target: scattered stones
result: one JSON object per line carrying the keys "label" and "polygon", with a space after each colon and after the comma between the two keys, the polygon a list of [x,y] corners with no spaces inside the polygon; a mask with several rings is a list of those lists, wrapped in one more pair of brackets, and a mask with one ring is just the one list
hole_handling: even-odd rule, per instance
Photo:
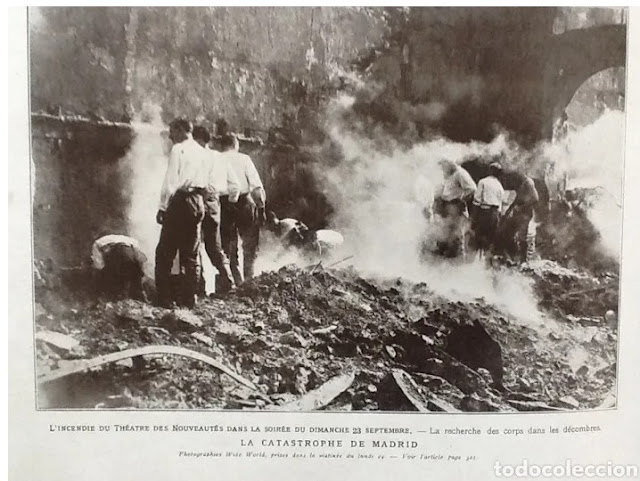
{"label": "scattered stones", "polygon": [[42,330],[36,333],[36,340],[43,342],[56,349],[64,353],[68,353],[72,349],[80,344],[78,340],[70,336],[58,332]]}
{"label": "scattered stones", "polygon": [[195,332],[191,334],[193,338],[206,345],[209,347],[213,346],[214,342],[210,337],[202,333],[198,332]]}
{"label": "scattered stones", "polygon": [[292,331],[280,335],[279,343],[286,344],[293,347],[305,347],[308,345],[308,341],[298,334]]}
{"label": "scattered stones", "polygon": [[559,404],[560,404],[573,409],[579,409],[580,405],[579,403],[574,397],[570,396],[565,396],[563,397],[562,397],[558,400]]}
{"label": "scattered stones", "polygon": [[203,324],[199,317],[189,310],[183,309],[176,309],[164,315],[161,321],[163,326],[167,329],[172,332],[180,331],[185,332],[192,332],[202,327]]}

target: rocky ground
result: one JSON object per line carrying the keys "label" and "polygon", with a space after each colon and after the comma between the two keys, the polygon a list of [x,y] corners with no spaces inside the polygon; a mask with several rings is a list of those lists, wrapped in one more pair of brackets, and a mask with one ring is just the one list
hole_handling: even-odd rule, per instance
{"label": "rocky ground", "polygon": [[179,346],[210,356],[246,380],[245,386],[210,365],[191,358],[161,353],[122,359],[39,384],[39,406],[49,408],[143,408],[388,410],[453,411],[491,411],[587,409],[614,405],[617,335],[615,315],[605,313],[618,305],[618,281],[616,275],[602,274],[596,277],[562,267],[550,261],[538,261],[522,267],[522,274],[533,277],[542,315],[541,322],[525,322],[479,299],[471,303],[454,302],[433,293],[428,286],[399,280],[374,281],[361,278],[352,269],[302,269],[292,266],[261,275],[223,299],[205,299],[194,311],[160,309],[139,301],[92,302],[58,294],[52,286],[38,288],[36,296],[36,345],[37,371],[41,381],[59,369],[72,369],[80,360],[143,346]]}

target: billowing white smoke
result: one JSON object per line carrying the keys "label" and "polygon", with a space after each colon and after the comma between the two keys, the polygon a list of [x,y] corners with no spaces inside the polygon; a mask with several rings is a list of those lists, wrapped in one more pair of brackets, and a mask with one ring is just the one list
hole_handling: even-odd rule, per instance
{"label": "billowing white smoke", "polygon": [[621,248],[623,172],[625,119],[623,111],[606,110],[594,123],[568,134],[566,138],[555,144],[547,145],[544,156],[555,163],[556,176],[562,177],[564,173],[568,174],[568,188],[597,188],[600,194],[588,213],[590,219],[600,233],[603,246],[609,254],[619,257]]}
{"label": "billowing white smoke", "polygon": [[426,264],[420,260],[420,249],[428,225],[422,212],[429,204],[442,180],[442,171],[437,162],[443,158],[459,162],[470,156],[493,155],[509,150],[508,142],[503,135],[490,144],[473,143],[463,144],[440,139],[416,145],[407,150],[394,145],[391,140],[381,148],[380,143],[351,132],[340,120],[340,110],[349,106],[350,100],[344,97],[336,100],[330,111],[329,135],[332,141],[341,148],[343,159],[336,167],[323,168],[317,173],[334,208],[333,226],[344,234],[347,249],[354,257],[352,263],[364,275],[389,278],[400,277],[411,280],[427,282],[436,292],[455,299],[468,301],[481,297],[523,319],[537,319],[537,306],[528,280],[516,273],[503,273],[497,276],[478,263],[462,265]]}
{"label": "billowing white smoke", "polygon": [[130,199],[128,215],[128,232],[131,237],[137,239],[148,260],[146,267],[148,275],[153,276],[153,266],[156,246],[159,238],[160,228],[155,219],[160,196],[160,191],[166,170],[168,142],[161,135],[166,128],[161,120],[159,108],[150,106],[145,109],[144,122],[138,121],[132,123],[135,136],[130,150],[121,162],[130,174]]}

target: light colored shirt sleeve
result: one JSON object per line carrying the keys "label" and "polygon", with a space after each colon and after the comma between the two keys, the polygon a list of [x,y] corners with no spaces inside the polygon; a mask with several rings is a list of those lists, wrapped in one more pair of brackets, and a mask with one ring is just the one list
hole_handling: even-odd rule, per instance
{"label": "light colored shirt sleeve", "polygon": [[246,156],[245,173],[249,186],[249,194],[252,196],[258,207],[263,208],[266,202],[266,194],[258,172],[253,162],[249,156]]}
{"label": "light colored shirt sleeve", "polygon": [[225,166],[227,173],[227,189],[229,202],[233,203],[237,202],[239,197],[240,191],[239,181],[235,173],[231,167],[228,162],[225,161]]}
{"label": "light colored shirt sleeve", "polygon": [[179,180],[179,171],[180,149],[180,145],[174,145],[170,153],[167,169],[161,191],[159,210],[166,211],[170,200],[172,196],[178,188]]}
{"label": "light colored shirt sleeve", "polygon": [[481,179],[477,185],[477,188],[474,195],[473,203],[477,205],[481,205],[483,201],[483,192],[485,184]]}
{"label": "light colored shirt sleeve", "polygon": [[460,168],[457,172],[457,180],[461,189],[465,192],[465,196],[475,192],[476,188],[477,188],[476,184],[470,174],[464,169]]}

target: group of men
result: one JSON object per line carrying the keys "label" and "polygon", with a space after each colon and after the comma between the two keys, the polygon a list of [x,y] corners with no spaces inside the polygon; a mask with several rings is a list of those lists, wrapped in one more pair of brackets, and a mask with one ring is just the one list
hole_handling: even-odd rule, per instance
{"label": "group of men", "polygon": [[[253,275],[259,240],[260,225],[265,219],[266,193],[256,167],[248,155],[240,153],[238,139],[232,134],[225,132],[220,140],[220,151],[211,148],[211,136],[205,127],[192,125],[188,120],[180,118],[170,123],[169,136],[172,143],[167,169],[161,191],[161,197],[156,219],[162,227],[155,257],[155,279],[158,304],[167,307],[175,301],[187,307],[195,306],[201,277],[200,246],[204,241],[205,251],[219,274],[215,292],[228,292]],[[182,273],[181,292],[176,296],[171,273],[177,253]],[[239,258],[239,240],[242,244],[242,271]]]}
{"label": "group of men", "polygon": [[[469,257],[469,250],[483,254],[515,255],[520,262],[527,262],[531,248],[528,241],[530,224],[534,216],[534,210],[540,199],[534,180],[530,177],[517,171],[504,169],[499,162],[492,162],[483,176],[476,182],[465,168],[449,160],[440,161],[444,176],[441,194],[435,199],[433,211],[441,222],[441,235],[438,244],[438,253],[446,257]],[[515,197],[506,210],[507,200],[506,191],[514,191]]]}

